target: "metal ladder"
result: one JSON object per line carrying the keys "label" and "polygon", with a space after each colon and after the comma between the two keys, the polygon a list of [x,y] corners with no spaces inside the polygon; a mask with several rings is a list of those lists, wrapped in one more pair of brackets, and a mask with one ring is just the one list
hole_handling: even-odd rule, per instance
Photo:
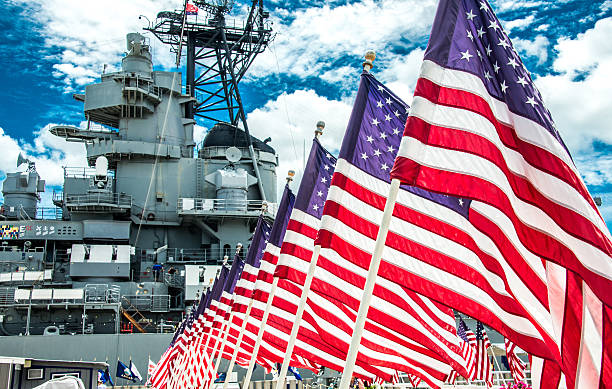
{"label": "metal ladder", "polygon": [[[132,304],[130,300],[123,296],[122,295],[122,300],[127,304],[127,310],[122,303],[121,308],[121,312],[126,319],[131,323],[132,323],[137,330],[142,333],[146,333],[146,328],[151,324],[143,314]],[[129,313],[128,310],[135,312],[132,314]],[[137,317],[138,319],[134,318]]]}

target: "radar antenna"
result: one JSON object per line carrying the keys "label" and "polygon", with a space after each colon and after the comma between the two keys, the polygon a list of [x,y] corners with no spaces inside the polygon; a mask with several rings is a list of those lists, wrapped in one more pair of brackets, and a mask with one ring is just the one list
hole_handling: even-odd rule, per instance
{"label": "radar antenna", "polygon": [[[266,200],[265,194],[253,148],[245,113],[238,87],[239,83],[257,55],[264,51],[272,38],[268,12],[264,11],[263,0],[252,0],[249,12],[246,20],[238,21],[234,19],[226,20],[226,15],[230,13],[233,5],[233,0],[193,0],[193,5],[186,0],[181,10],[159,12],[155,20],[145,30],[152,32],[160,41],[171,46],[171,50],[177,54],[177,67],[183,55],[183,47],[186,47],[186,93],[194,98],[193,102],[186,104],[186,117],[192,118],[196,116],[217,122],[227,122],[236,127],[241,123],[244,131],[262,199]],[[203,15],[198,15],[202,11]]]}
{"label": "radar antenna", "polygon": [[[268,21],[269,13],[264,11],[263,0],[253,0],[246,20],[226,19],[226,15],[232,11],[233,0],[194,0],[192,5],[186,0],[182,10],[159,12],[154,22],[144,29],[152,32],[162,42],[171,46],[171,51],[176,53],[178,66],[182,58],[186,56],[186,85],[187,93],[195,98],[195,102],[187,106],[187,116],[191,118],[197,116],[217,122],[224,121],[237,126],[241,121],[248,132],[238,84],[258,54],[264,51],[271,39],[272,32]],[[203,15],[190,16],[189,6],[196,6]]]}

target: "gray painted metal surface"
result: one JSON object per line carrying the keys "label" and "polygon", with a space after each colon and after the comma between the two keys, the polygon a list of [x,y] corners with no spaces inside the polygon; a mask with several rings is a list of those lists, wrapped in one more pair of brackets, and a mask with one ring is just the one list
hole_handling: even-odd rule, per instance
{"label": "gray painted metal surface", "polygon": [[[237,243],[247,247],[258,217],[262,213],[270,219],[274,217],[278,159],[272,146],[231,125],[221,123],[212,128],[197,152],[193,134],[195,121],[185,113],[195,100],[182,85],[182,75],[178,72],[154,71],[148,38],[133,32],[126,39],[127,51],[120,71],[102,74],[97,82],[85,87],[84,94],[75,94],[75,99],[82,102],[87,128],[58,125],[51,129],[52,134],[84,145],[89,166],[65,167],[63,191],[53,193],[54,212],[43,214],[36,209],[44,183],[31,162],[20,157],[18,171],[8,173],[3,185],[5,199],[0,226],[0,335],[8,336],[0,341],[0,350],[11,350],[16,355],[56,358],[65,353],[76,359],[129,358],[128,349],[135,355],[160,355],[171,335],[154,333],[171,332],[191,304],[211,282],[188,274],[187,264],[213,277],[227,255],[231,261]],[[250,145],[260,174],[258,180],[251,158]],[[59,336],[39,337],[46,332],[59,332]],[[268,203],[264,203],[258,185],[263,188]]]}
{"label": "gray painted metal surface", "polygon": [[[40,336],[0,337],[0,348],[2,355],[13,357],[23,357],[27,358],[96,361],[108,363],[114,379],[117,360],[128,363],[130,359],[135,363],[141,374],[146,375],[149,356],[155,363],[166,349],[172,338],[172,334],[134,334],[130,335],[114,334],[95,334],[91,335],[59,336]],[[265,372],[261,367],[257,367],[253,376],[254,380],[262,380],[266,378]],[[243,378],[246,372],[244,368],[236,367],[239,381]],[[119,378],[115,383],[119,385],[126,385],[130,382]],[[228,361],[223,361],[219,371],[227,370]],[[311,377],[309,373],[304,377]],[[266,376],[271,379],[271,374]]]}

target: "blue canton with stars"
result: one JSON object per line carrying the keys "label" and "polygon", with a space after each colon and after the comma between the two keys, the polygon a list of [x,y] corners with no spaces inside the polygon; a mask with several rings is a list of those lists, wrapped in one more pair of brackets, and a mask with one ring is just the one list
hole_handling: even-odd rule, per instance
{"label": "blue canton with stars", "polygon": [[336,158],[329,153],[319,142],[315,137],[313,142],[302,180],[296,197],[295,208],[311,215],[319,219],[322,217],[324,205],[331,182],[331,179],[336,166]]}
{"label": "blue canton with stars", "polygon": [[246,258],[245,263],[251,266],[258,268],[260,264],[261,259],[270,235],[271,228],[270,224],[266,221],[262,215],[260,215],[256,226]]}
{"label": "blue canton with stars", "polygon": [[489,93],[496,98],[505,102],[511,111],[538,123],[545,128],[565,147],[564,143],[556,129],[550,113],[545,107],[541,95],[507,35],[487,1],[467,0],[441,0],[435,20],[427,50],[425,54],[425,60],[430,60],[444,67],[469,72],[481,78]]}
{"label": "blue canton with stars", "polygon": [[272,228],[269,237],[269,242],[275,246],[280,248],[283,241],[287,226],[295,201],[295,196],[287,184],[284,190]]}
{"label": "blue canton with stars", "polygon": [[[403,133],[403,129],[409,113],[409,106],[382,84],[375,79],[371,74],[364,72],[340,152],[339,157],[373,176],[390,183],[390,172],[399,148]],[[457,198],[443,194],[434,193],[423,189],[402,185],[402,189],[435,202],[453,210],[467,218],[469,213],[470,200]]]}

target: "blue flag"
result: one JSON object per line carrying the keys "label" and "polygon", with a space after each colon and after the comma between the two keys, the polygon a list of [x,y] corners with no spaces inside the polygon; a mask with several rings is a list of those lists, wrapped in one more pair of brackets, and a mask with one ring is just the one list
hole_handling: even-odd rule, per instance
{"label": "blue flag", "polygon": [[108,366],[105,370],[98,369],[98,380],[104,384],[108,383],[112,386],[114,387],[114,383],[112,380],[109,370]]}
{"label": "blue flag", "polygon": [[129,367],[120,361],[118,360],[117,364],[117,368],[116,377],[125,379],[133,381],[135,380],[135,378],[132,372]]}
{"label": "blue flag", "polygon": [[302,379],[301,375],[300,374],[298,369],[294,367],[290,366],[289,365],[288,369],[295,377],[296,379],[301,381]]}
{"label": "blue flag", "polygon": [[223,372],[218,375],[219,376],[215,379],[214,383],[223,383],[225,380],[227,376],[227,373],[225,372]]}

